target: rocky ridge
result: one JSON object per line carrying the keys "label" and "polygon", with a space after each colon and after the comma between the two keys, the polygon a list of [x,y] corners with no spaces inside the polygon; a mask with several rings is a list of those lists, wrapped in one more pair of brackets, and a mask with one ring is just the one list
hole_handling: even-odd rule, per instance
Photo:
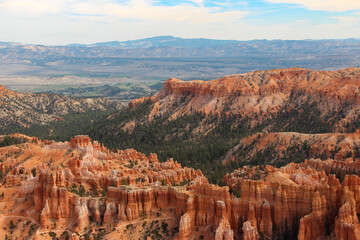
{"label": "rocky ridge", "polygon": [[[277,116],[282,112],[297,109],[301,111],[300,107],[305,103],[310,105],[315,104],[320,110],[320,117],[327,117],[327,121],[332,121],[332,128],[339,130],[344,129],[346,125],[358,117],[359,109],[358,105],[360,89],[359,81],[360,73],[360,68],[352,68],[336,71],[319,71],[297,68],[257,71],[249,73],[229,76],[209,81],[183,81],[173,78],[166,81],[162,90],[151,97],[134,100],[128,106],[133,107],[145,101],[152,103],[151,112],[148,117],[150,120],[164,116],[171,120],[187,114],[202,113],[209,115],[222,115],[229,116],[233,115],[243,118],[248,118],[253,126],[258,123]],[[333,115],[329,118],[328,114]]]}
{"label": "rocky ridge", "polygon": [[237,161],[240,159],[250,161],[255,158],[260,153],[271,155],[271,161],[267,163],[275,164],[282,159],[289,156],[291,152],[298,155],[300,151],[305,154],[307,158],[320,158],[324,160],[331,158],[337,160],[344,160],[347,158],[352,158],[360,154],[360,132],[358,130],[353,133],[335,133],[309,134],[293,132],[269,132],[265,131],[260,133],[256,133],[250,136],[241,139],[239,144],[229,150],[223,160],[224,163],[228,163],[232,161]]}
{"label": "rocky ridge", "polygon": [[55,121],[61,116],[73,113],[81,113],[90,111],[94,111],[117,110],[121,109],[121,105],[119,102],[102,98],[71,98],[63,95],[49,94],[20,93],[9,90],[2,86],[0,86],[0,129],[3,129],[10,125],[15,125],[24,127],[28,127],[33,124],[45,124],[51,121]]}

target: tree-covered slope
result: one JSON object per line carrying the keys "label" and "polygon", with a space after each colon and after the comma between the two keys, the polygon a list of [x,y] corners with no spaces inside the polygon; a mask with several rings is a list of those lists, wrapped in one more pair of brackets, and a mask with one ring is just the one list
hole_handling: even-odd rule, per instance
{"label": "tree-covered slope", "polygon": [[209,177],[210,181],[218,182],[224,172],[229,171],[245,164],[259,164],[272,163],[279,166],[300,158],[309,157],[308,148],[304,142],[295,143],[289,147],[290,154],[286,154],[286,159],[276,155],[270,144],[261,150],[251,149],[256,152],[249,157],[249,151],[238,151],[234,158],[225,165],[221,161],[233,151],[233,147],[237,146],[242,139],[258,132],[284,132],[291,131],[316,134],[330,132],[354,132],[359,126],[359,115],[358,98],[360,73],[360,69],[348,69],[335,72],[322,72],[303,69],[287,69],[258,72],[240,75],[230,76],[208,82],[196,81],[185,82],[175,79],[168,80],[160,91],[152,97],[139,99],[130,103],[128,108],[116,113],[93,125],[90,135],[112,148],[134,148],[145,153],[156,152],[162,161],[172,157],[183,165],[199,168]]}

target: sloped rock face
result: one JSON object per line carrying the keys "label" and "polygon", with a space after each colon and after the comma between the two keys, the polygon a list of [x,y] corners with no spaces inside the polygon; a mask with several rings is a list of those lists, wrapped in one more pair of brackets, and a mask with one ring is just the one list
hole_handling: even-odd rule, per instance
{"label": "sloped rock face", "polygon": [[219,79],[208,81],[183,81],[172,78],[166,81],[162,90],[150,98],[143,98],[132,102],[128,105],[133,108],[145,101],[149,101],[153,104],[149,119],[156,117],[170,115],[169,119],[175,119],[182,115],[201,112],[207,115],[234,115],[249,118],[256,122],[260,122],[272,116],[276,116],[281,111],[296,109],[304,102],[315,103],[319,106],[322,118],[331,111],[343,110],[345,117],[339,120],[335,125],[335,129],[341,129],[352,117],[356,117],[357,105],[359,101],[359,87],[360,69],[352,68],[330,72],[295,68],[264,71],[258,71],[244,74],[228,76]]}
{"label": "sloped rock face", "polygon": [[42,124],[47,123],[56,119],[60,116],[72,113],[80,113],[90,111],[118,110],[122,108],[120,102],[108,100],[104,98],[94,98],[90,99],[80,98],[71,98],[66,96],[53,94],[44,94],[22,93],[14,92],[7,89],[0,85],[0,129],[4,129],[9,125],[14,125],[27,127],[33,124]]}
{"label": "sloped rock face", "polygon": [[[271,154],[273,154],[271,163],[275,163],[281,159],[289,156],[289,151],[293,151],[295,155],[298,151],[310,158],[320,158],[324,160],[331,158],[343,162],[348,158],[352,158],[358,155],[360,143],[360,134],[358,130],[353,133],[335,133],[313,134],[309,134],[293,132],[270,132],[272,133],[266,132],[257,133],[245,138],[241,139],[240,143],[230,150],[227,155],[223,158],[223,162],[225,163],[236,160],[241,157],[250,160],[260,153],[267,151],[269,147],[273,147]],[[241,155],[244,151],[246,148],[246,155]]]}
{"label": "sloped rock face", "polygon": [[0,85],[0,96],[5,97],[5,96],[19,94],[17,93],[12,91],[4,87],[5,86]]}

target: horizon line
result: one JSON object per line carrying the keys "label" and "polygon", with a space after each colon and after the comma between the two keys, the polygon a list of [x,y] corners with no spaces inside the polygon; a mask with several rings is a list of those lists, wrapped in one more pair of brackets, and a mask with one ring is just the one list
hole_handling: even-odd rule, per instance
{"label": "horizon line", "polygon": [[14,44],[25,45],[46,46],[50,47],[53,46],[63,46],[78,45],[91,46],[96,44],[116,42],[117,43],[123,43],[142,40],[148,40],[156,38],[165,37],[170,37],[175,39],[188,40],[203,40],[224,41],[235,41],[241,43],[241,42],[262,41],[319,41],[334,40],[332,41],[339,40],[356,40],[360,41],[360,37],[358,38],[354,37],[350,38],[328,38],[314,39],[310,38],[302,39],[265,39],[267,38],[260,39],[256,38],[256,39],[241,40],[231,39],[224,39],[206,38],[202,37],[198,38],[189,38],[179,37],[171,35],[156,35],[158,36],[147,37],[134,39],[122,40],[115,40],[103,41],[92,43],[79,43],[55,44],[51,44],[29,43],[25,43],[14,41],[0,41],[0,43]]}

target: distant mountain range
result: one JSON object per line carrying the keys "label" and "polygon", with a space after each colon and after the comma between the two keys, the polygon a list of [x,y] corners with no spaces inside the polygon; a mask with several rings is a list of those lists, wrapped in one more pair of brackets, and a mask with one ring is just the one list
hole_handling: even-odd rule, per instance
{"label": "distant mountain range", "polygon": [[177,37],[169,36],[159,36],[155,37],[134,40],[122,41],[116,41],[102,42],[91,44],[72,44],[66,45],[72,47],[107,47],[128,49],[168,47],[179,48],[201,48],[218,47],[231,45],[235,45],[252,46],[256,48],[256,45],[271,45],[274,47],[280,47],[291,48],[297,45],[294,44],[308,44],[317,45],[323,43],[333,45],[335,46],[340,44],[353,45],[353,44],[357,45],[360,43],[360,39],[324,40],[255,40],[244,41],[232,40],[223,40],[200,38],[196,38],[186,39]]}
{"label": "distant mountain range", "polygon": [[87,46],[114,47],[124,48],[128,49],[139,48],[162,47],[190,48],[213,47],[223,46],[228,45],[241,43],[240,41],[232,40],[218,40],[201,38],[195,39],[185,39],[177,37],[169,36],[159,36],[157,37],[148,38],[142,39],[134,40],[119,42],[121,41],[116,41],[96,43],[91,45],[84,45]]}
{"label": "distant mountain range", "polygon": [[[169,36],[163,36],[137,40],[120,42],[116,41],[91,44],[87,45],[79,44],[73,44],[62,46],[27,45],[16,43],[0,43],[0,64],[8,64],[7,69],[11,69],[19,75],[43,75],[80,74],[88,76],[95,72],[99,74],[107,74],[113,76],[132,76],[139,79],[159,79],[164,80],[170,77],[175,77],[189,80],[196,76],[202,79],[213,79],[221,76],[258,70],[266,70],[278,68],[302,67],[320,70],[336,70],[351,67],[356,67],[360,65],[360,39],[296,40],[257,40],[245,41],[202,39],[186,39]],[[16,66],[16,64],[26,65],[23,69]]]}
{"label": "distant mountain range", "polygon": [[122,42],[118,41],[104,42],[86,45],[84,44],[73,44],[62,46],[26,45],[15,43],[10,43],[0,42],[0,61],[14,61],[22,59],[30,61],[38,59],[55,59],[63,57],[87,57],[91,58],[98,57],[255,57],[268,56],[274,54],[281,56],[285,55],[291,58],[310,58],[325,54],[330,55],[347,55],[354,56],[360,52],[360,39],[326,40],[253,40],[247,41],[225,40],[203,39],[186,39],[169,36],[156,37]]}

